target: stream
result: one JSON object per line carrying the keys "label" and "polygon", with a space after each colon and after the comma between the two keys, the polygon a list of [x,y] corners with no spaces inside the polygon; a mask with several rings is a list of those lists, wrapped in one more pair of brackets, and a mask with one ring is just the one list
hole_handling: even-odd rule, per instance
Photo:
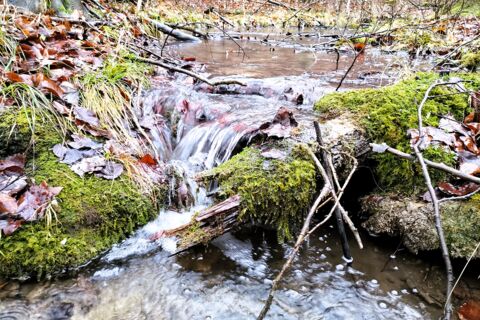
{"label": "stream", "polygon": [[[336,71],[336,53],[308,51],[308,45],[315,40],[307,38],[282,41],[264,33],[244,34],[236,40],[242,49],[234,42],[220,37],[212,41],[168,46],[167,51],[196,59],[195,65],[204,64],[202,71],[214,76],[234,77],[248,83],[245,88],[222,86],[213,91],[201,85],[193,85],[187,77],[179,76],[173,83],[160,74],[154,80],[155,86],[141,98],[142,118],[168,119],[170,126],[158,120],[152,133],[152,141],[158,153],[181,178],[176,182],[188,190],[188,205],[182,210],[164,209],[159,216],[122,243],[116,245],[104,255],[81,270],[75,277],[31,283],[10,282],[0,291],[0,319],[254,319],[261,309],[273,279],[279,271],[291,249],[291,244],[279,244],[273,232],[250,227],[223,235],[207,246],[199,246],[172,257],[176,247],[175,239],[165,238],[153,242],[150,237],[160,231],[178,226],[189,221],[194,213],[211,205],[207,190],[198,185],[193,178],[196,173],[214,167],[227,160],[249,142],[254,131],[264,122],[272,120],[280,106],[291,108],[302,132],[298,138],[305,141],[313,138],[313,103],[326,93],[333,91],[353,58],[353,54],[342,54]],[[267,319],[437,319],[442,313],[441,300],[444,284],[443,268],[440,262],[429,263],[402,250],[391,256],[395,249],[395,241],[377,241],[363,234],[365,249],[359,250],[352,241],[353,267],[346,267],[341,259],[342,251],[332,225],[327,225],[312,236],[308,245],[299,254],[275,298]],[[373,48],[365,52],[345,80],[342,90],[364,87],[376,87],[391,83],[410,67],[420,70],[429,63],[427,59],[418,59],[412,63],[405,53],[386,53]]]}

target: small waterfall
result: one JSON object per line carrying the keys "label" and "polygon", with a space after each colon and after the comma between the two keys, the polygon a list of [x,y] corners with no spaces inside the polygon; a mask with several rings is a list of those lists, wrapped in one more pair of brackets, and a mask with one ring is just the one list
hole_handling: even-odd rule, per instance
{"label": "small waterfall", "polygon": [[[184,92],[171,93],[171,91],[155,90],[145,95],[139,114],[141,118],[141,126],[146,130],[159,158],[167,164],[169,179],[169,208],[161,210],[157,218],[136,232],[136,234],[113,248],[103,259],[108,261],[121,260],[129,256],[146,254],[160,247],[167,251],[172,252],[176,251],[176,239],[155,236],[164,230],[173,229],[190,222],[194,215],[212,205],[212,201],[207,195],[207,190],[198,184],[194,178],[196,174],[204,170],[210,169],[228,160],[239,143],[243,141],[247,144],[257,127],[246,124],[240,117],[236,118],[224,115],[219,112],[213,112],[197,103],[195,108],[186,100]],[[171,128],[175,128],[177,133],[175,139],[173,133]],[[173,94],[166,97],[169,93]]]}

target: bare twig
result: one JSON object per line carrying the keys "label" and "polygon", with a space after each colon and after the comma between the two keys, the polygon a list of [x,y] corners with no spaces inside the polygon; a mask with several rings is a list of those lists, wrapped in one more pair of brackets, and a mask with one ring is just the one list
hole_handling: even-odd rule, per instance
{"label": "bare twig", "polygon": [[[332,185],[328,177],[327,172],[313,152],[309,147],[305,145],[307,151],[316,164],[325,183],[319,195],[310,209],[299,236],[292,251],[289,256],[286,262],[283,266],[280,272],[274,280],[267,299],[263,308],[257,318],[257,320],[262,320],[266,315],[273,301],[274,293],[278,287],[281,280],[284,275],[290,267],[302,243],[309,237],[311,233],[328,220],[333,214],[337,206],[341,206],[340,201],[345,189],[352,177],[354,172],[356,171],[357,165],[356,160],[350,173],[342,187],[339,191],[338,196],[335,193]],[[320,223],[316,225],[313,229],[309,230],[310,223],[319,206],[323,206],[326,202],[321,203],[330,193],[335,199],[335,204],[325,219]]]}
{"label": "bare twig", "polygon": [[[445,265],[447,275],[446,294],[446,299],[444,311],[444,319],[447,320],[451,319],[452,309],[450,298],[450,293],[452,289],[453,279],[453,274],[451,262],[442,226],[442,222],[440,214],[440,210],[439,201],[432,183],[428,169],[419,147],[422,142],[422,137],[419,137],[418,141],[413,145],[413,149],[422,169],[423,176],[431,197],[434,209],[434,214],[435,224]],[[437,86],[447,84],[444,82],[435,81],[427,90],[421,102],[418,107],[418,128],[420,135],[423,131],[423,120],[422,109],[429,97],[431,91]]]}
{"label": "bare twig", "polygon": [[364,51],[363,50],[359,52],[355,52],[355,56],[352,62],[347,70],[341,79],[335,90],[336,91],[338,91],[342,85],[344,81],[345,80],[349,73],[352,69],[354,67],[355,63],[360,55],[362,55]]}
{"label": "bare twig", "polygon": [[480,188],[479,188],[474,191],[465,195],[461,196],[451,197],[439,199],[439,203],[441,203],[451,201],[455,201],[464,200],[468,199],[479,192],[480,190]]}
{"label": "bare twig", "polygon": [[[334,193],[335,193],[334,175],[333,173],[335,169],[328,166],[329,161],[328,159],[328,155],[325,149],[323,149],[323,140],[320,127],[318,122],[314,121],[314,126],[318,143],[321,148],[321,157],[323,164],[326,168],[326,177],[331,185],[333,193],[331,195],[335,197]],[[337,229],[339,233],[342,245],[343,255],[346,260],[351,262],[353,261],[348,243],[348,239],[346,235],[342,210],[341,211],[340,206],[336,206],[335,213]],[[322,167],[317,165],[318,168]]]}
{"label": "bare twig", "polygon": [[[435,162],[425,159],[424,160],[425,164],[431,167],[448,173],[461,178],[475,183],[480,184],[480,178],[470,175],[464,173],[456,169],[446,165],[442,163]],[[375,152],[379,153],[388,152],[402,158],[412,161],[417,161],[416,157],[410,154],[405,153],[397,149],[392,148],[385,144],[381,144],[370,143],[370,147],[371,146]]]}
{"label": "bare twig", "polygon": [[234,84],[244,86],[246,85],[240,81],[234,79],[216,80],[213,81],[191,71],[169,64],[160,61],[149,59],[143,58],[138,56],[135,58],[139,61],[155,65],[162,67],[171,71],[182,73],[192,77],[200,81],[212,86],[223,85]]}
{"label": "bare twig", "polygon": [[273,300],[274,294],[278,286],[280,281],[285,273],[291,265],[300,247],[303,242],[308,231],[311,220],[313,216],[316,211],[318,206],[323,199],[330,193],[332,189],[328,181],[326,181],[324,186],[319,195],[312,206],[303,225],[301,232],[297,240],[293,249],[284,265],[279,273],[273,281],[268,297],[263,308],[257,318],[257,320],[263,320],[271,306]]}
{"label": "bare twig", "polygon": [[465,41],[459,45],[454,48],[456,49],[453,50],[445,56],[440,61],[435,64],[432,68],[433,69],[444,63],[449,59],[463,47],[479,39],[480,39],[480,34],[469,40]]}

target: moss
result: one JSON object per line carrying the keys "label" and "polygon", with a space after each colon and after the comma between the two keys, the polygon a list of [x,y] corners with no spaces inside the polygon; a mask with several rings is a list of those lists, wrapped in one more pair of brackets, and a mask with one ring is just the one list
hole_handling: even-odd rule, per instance
{"label": "moss", "polygon": [[298,227],[303,220],[305,214],[312,200],[316,186],[316,174],[314,164],[298,146],[285,161],[267,159],[261,156],[260,151],[252,148],[247,148],[220,166],[212,170],[212,174],[217,177],[222,190],[227,197],[239,193],[241,197],[241,208],[240,219],[270,226],[277,228],[280,240],[291,239],[292,230]]}
{"label": "moss", "polygon": [[[473,252],[475,248],[480,241],[480,197],[476,196],[470,200],[465,202],[448,203],[442,206],[443,227],[451,255],[455,257],[469,257]],[[480,252],[477,252],[476,257],[480,259]]]}
{"label": "moss", "polygon": [[468,52],[463,55],[461,59],[461,66],[471,71],[476,71],[480,66],[480,52]]}
{"label": "moss", "polygon": [[50,150],[53,145],[62,141],[61,135],[45,120],[37,119],[35,133],[32,135],[26,115],[20,110],[0,114],[0,157],[23,151],[28,148],[27,174],[38,183],[45,181],[52,186],[60,186],[64,188],[57,198],[60,207],[57,213],[58,221],[49,226],[43,221],[26,224],[11,236],[0,238],[0,275],[6,277],[35,276],[39,277],[76,267],[88,261],[113,244],[121,240],[134,231],[137,226],[144,224],[156,215],[156,209],[148,198],[138,192],[130,181],[124,177],[111,181],[90,176],[82,178],[71,171],[68,166],[59,162]]}
{"label": "moss", "polygon": [[[363,208],[369,211],[371,215],[367,221],[361,224],[370,232],[379,234],[383,233],[393,236],[401,237],[403,243],[410,251],[414,252],[439,249],[439,243],[432,213],[432,205],[411,198],[399,199],[396,195],[376,196],[365,197],[362,202]],[[451,257],[457,257],[468,258],[473,252],[476,246],[480,241],[480,196],[475,196],[471,200],[463,202],[449,202],[442,204],[441,209],[443,228]],[[476,257],[480,259],[480,252],[477,252]]]}
{"label": "moss", "polygon": [[[417,127],[417,103],[422,99],[425,92],[432,82],[440,77],[434,73],[421,73],[416,76],[393,85],[380,89],[365,89],[327,95],[315,104],[315,108],[322,113],[323,117],[330,118],[346,112],[352,113],[352,117],[364,128],[368,136],[372,141],[381,143],[385,142],[391,146],[406,152],[410,152],[409,141],[406,134],[408,129]],[[376,170],[383,187],[403,191],[410,191],[418,185],[424,186],[418,165],[397,158],[389,154],[377,154],[371,156],[379,162]],[[434,88],[431,94],[433,98],[429,99],[425,105],[423,113],[424,124],[428,126],[438,126],[439,116],[450,113],[457,119],[462,119],[467,108],[468,95],[457,94],[451,95],[454,91],[445,86]],[[425,155],[431,160],[453,164],[453,156],[449,151],[439,148],[433,148],[426,151]],[[480,74],[454,74],[469,82],[465,85],[472,90],[480,86]],[[443,174],[436,172],[433,178],[437,180],[446,178]]]}

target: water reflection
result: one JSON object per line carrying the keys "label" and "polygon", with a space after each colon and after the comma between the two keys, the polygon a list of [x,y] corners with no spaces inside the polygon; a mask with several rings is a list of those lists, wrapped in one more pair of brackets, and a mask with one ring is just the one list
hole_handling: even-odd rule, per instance
{"label": "water reflection", "polygon": [[[237,234],[227,234],[216,240],[207,247],[199,247],[177,256],[170,257],[164,252],[157,252],[145,257],[135,257],[116,265],[108,263],[98,266],[93,270],[74,279],[10,288],[14,295],[8,298],[4,297],[0,307],[0,319],[210,319],[253,319],[259,311],[271,285],[271,281],[278,272],[292,247],[277,243],[274,235],[268,231],[248,230]],[[355,263],[352,269],[341,264],[341,250],[329,228],[315,235],[300,253],[277,294],[268,319],[432,319],[440,314],[439,308],[427,306],[423,299],[407,283],[407,279],[412,283],[420,282],[427,269],[426,265],[408,254],[404,253],[382,273],[381,270],[389,254],[388,250],[367,241],[367,250],[360,252],[354,248]]]}

